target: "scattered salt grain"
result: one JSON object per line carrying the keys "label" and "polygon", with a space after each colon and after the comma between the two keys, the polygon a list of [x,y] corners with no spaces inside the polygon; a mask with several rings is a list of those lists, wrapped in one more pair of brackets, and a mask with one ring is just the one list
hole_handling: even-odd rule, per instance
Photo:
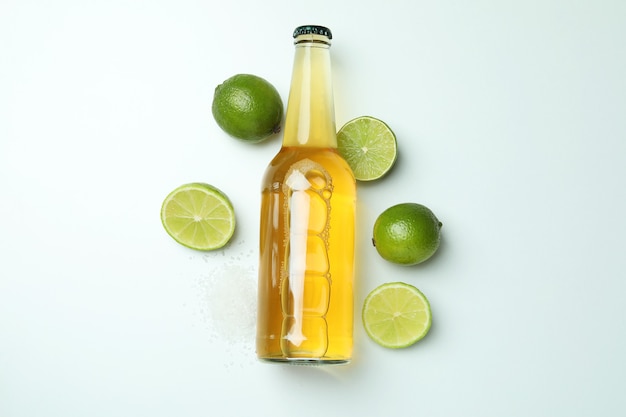
{"label": "scattered salt grain", "polygon": [[199,277],[200,295],[200,311],[206,324],[210,339],[215,343],[222,344],[228,353],[241,358],[255,358],[255,340],[257,292],[256,257],[253,250],[229,256],[228,251],[211,252],[203,256],[204,262],[208,265],[207,274]]}
{"label": "scattered salt grain", "polygon": [[256,290],[255,271],[253,267],[236,264],[226,264],[214,269],[208,279],[206,303],[208,315],[212,326],[220,338],[231,343],[244,343],[253,341],[255,337],[256,299]]}

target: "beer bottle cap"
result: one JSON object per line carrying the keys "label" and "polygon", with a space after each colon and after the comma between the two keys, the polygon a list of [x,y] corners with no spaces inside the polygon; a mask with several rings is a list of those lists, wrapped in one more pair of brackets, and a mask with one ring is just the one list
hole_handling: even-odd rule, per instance
{"label": "beer bottle cap", "polygon": [[301,35],[307,34],[311,34],[320,35],[328,37],[328,39],[332,39],[332,35],[331,31],[327,27],[315,25],[306,25],[304,26],[300,26],[295,29],[293,36],[295,38]]}

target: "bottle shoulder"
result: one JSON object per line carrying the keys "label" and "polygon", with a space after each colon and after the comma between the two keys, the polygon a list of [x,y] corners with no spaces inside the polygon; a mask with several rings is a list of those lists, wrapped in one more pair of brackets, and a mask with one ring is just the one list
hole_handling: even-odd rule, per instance
{"label": "bottle shoulder", "polygon": [[[303,167],[316,166],[325,171],[332,177],[337,179],[342,178],[347,182],[354,182],[354,176],[348,164],[338,152],[336,148],[319,148],[297,147],[283,147],[275,156],[267,167],[264,178],[264,183],[270,183],[281,182],[289,171],[295,167],[301,166]],[[310,160],[310,164],[306,162]]]}
{"label": "bottle shoulder", "polygon": [[323,165],[323,166],[329,164],[341,166],[348,166],[346,162],[338,152],[336,148],[324,147],[296,147],[283,146],[272,160],[268,168],[275,166],[280,166],[291,165],[302,160],[309,159]]}

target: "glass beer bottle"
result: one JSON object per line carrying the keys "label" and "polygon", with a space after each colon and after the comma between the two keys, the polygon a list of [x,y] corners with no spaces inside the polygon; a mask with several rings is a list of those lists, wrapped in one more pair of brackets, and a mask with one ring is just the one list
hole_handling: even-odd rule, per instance
{"label": "glass beer bottle", "polygon": [[300,26],[294,32],[295,56],[286,116],[282,147],[267,168],[263,179],[260,224],[260,257],[258,291],[257,356],[264,361],[312,364],[336,364],[349,362],[352,354],[353,338],[353,300],[356,186],[353,172],[337,151],[330,55],[331,31],[322,26]]}

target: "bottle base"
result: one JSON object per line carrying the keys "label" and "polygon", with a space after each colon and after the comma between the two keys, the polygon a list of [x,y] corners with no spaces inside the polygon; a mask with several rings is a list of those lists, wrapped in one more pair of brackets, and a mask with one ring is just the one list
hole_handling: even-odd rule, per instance
{"label": "bottle base", "polygon": [[273,357],[260,357],[259,360],[264,363],[285,364],[291,365],[310,366],[340,365],[345,365],[350,363],[350,359],[337,359],[315,358],[303,358]]}

